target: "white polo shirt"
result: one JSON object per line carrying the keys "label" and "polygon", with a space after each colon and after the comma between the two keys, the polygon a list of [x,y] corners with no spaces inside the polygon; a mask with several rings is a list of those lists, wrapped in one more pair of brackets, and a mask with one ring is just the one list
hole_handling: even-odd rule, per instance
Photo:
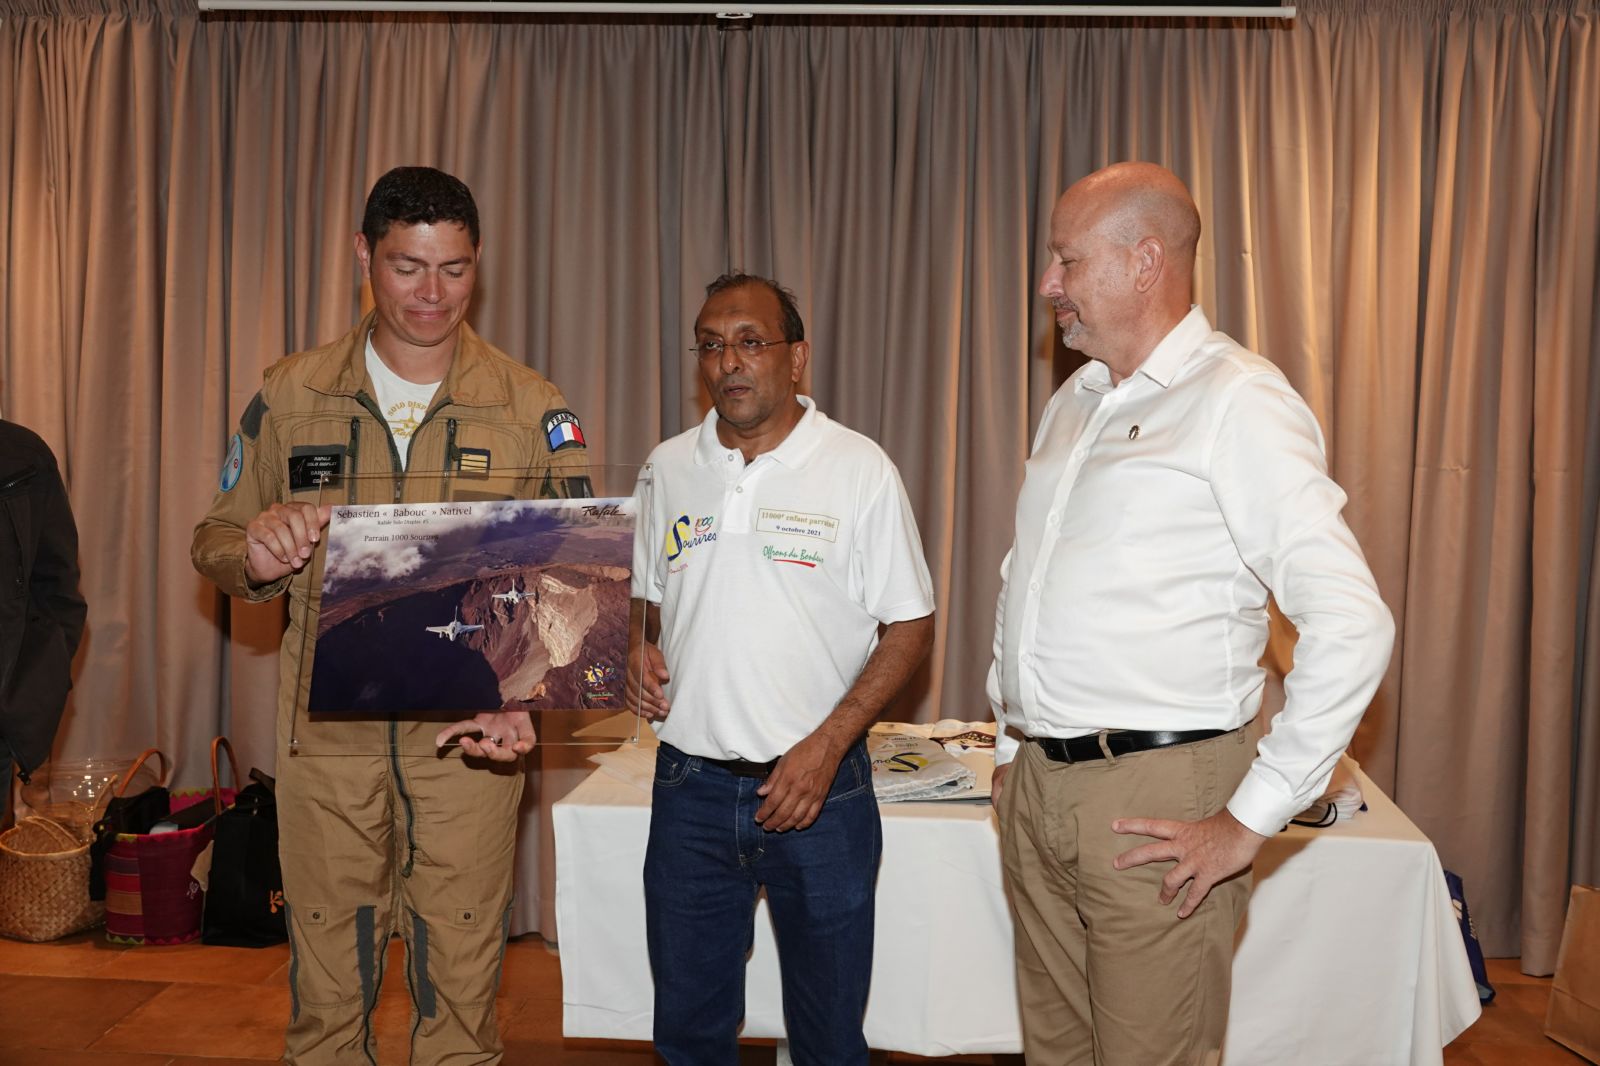
{"label": "white polo shirt", "polygon": [[672,679],[665,687],[672,711],[656,728],[661,739],[692,755],[766,761],[782,755],[821,724],[855,681],[876,644],[878,625],[925,617],[934,610],[932,587],[914,517],[897,470],[877,443],[828,419],[808,397],[799,397],[807,411],[782,444],[746,465],[741,451],[721,445],[714,408],[700,425],[656,446],[641,477],[632,595],[660,605],[662,650]]}

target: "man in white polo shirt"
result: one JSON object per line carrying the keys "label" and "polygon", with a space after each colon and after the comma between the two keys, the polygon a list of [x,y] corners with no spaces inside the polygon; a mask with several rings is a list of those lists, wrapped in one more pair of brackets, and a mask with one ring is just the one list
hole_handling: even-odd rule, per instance
{"label": "man in white polo shirt", "polygon": [[765,887],[776,934],[790,1052],[798,1066],[848,1066],[869,1060],[862,1028],[872,960],[875,879],[882,837],[863,736],[868,726],[924,659],[933,641],[933,595],[916,525],[895,466],[874,442],[832,421],[796,391],[810,354],[792,295],[768,279],[733,273],[714,280],[694,326],[700,371],[715,405],[702,424],[657,446],[643,475],[632,588],[647,643],[630,653],[629,695],[660,736],[645,873],[648,944],[655,984],[654,1034],[657,1050],[670,1066],[734,1066],[756,896]]}
{"label": "man in white polo shirt", "polygon": [[[1341,511],[1346,496],[1328,475],[1321,433],[1313,415],[1276,367],[1214,329],[1190,299],[1200,217],[1182,181],[1161,166],[1128,162],[1094,173],[1069,188],[1054,209],[1041,294],[1051,301],[1066,344],[1091,358],[1052,398],[1041,421],[1017,505],[1014,545],[1003,566],[989,694],[1002,729],[993,786],[1005,873],[1014,912],[1020,1006],[1028,1061],[1103,1066],[1180,1066],[1215,1061],[1226,1028],[1234,936],[1249,897],[1249,866],[1264,841],[1318,797],[1349,740],[1388,662],[1394,625]],[[1268,591],[1300,632],[1283,710],[1258,748],[1250,725],[1261,704]]]}

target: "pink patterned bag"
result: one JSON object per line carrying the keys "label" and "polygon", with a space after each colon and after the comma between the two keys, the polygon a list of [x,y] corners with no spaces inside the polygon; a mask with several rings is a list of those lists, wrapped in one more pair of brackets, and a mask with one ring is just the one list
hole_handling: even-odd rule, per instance
{"label": "pink patterned bag", "polygon": [[[217,737],[211,745],[212,788],[172,791],[169,819],[182,827],[164,832],[117,834],[105,858],[106,908],[106,940],[123,944],[178,944],[199,938],[202,923],[203,891],[192,871],[196,860],[214,838],[214,817],[235,800],[235,788],[219,786],[218,747],[226,750],[236,784],[239,778],[233,751],[225,737]],[[118,797],[153,749],[140,758],[119,783],[116,793]]]}

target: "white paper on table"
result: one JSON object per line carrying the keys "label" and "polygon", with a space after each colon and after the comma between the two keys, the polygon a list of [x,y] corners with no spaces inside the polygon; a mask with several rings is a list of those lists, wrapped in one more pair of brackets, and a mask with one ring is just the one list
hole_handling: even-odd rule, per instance
{"label": "white paper on table", "polygon": [[[1360,765],[1346,753],[1340,757],[1327,786],[1318,800],[1295,817],[1296,823],[1318,826],[1353,818],[1364,806],[1364,800],[1357,774]],[[1330,818],[1330,805],[1333,813]]]}
{"label": "white paper on table", "polygon": [[617,749],[589,756],[589,761],[596,763],[603,772],[648,794],[653,788],[656,752],[656,746],[639,746],[628,744]]}
{"label": "white paper on table", "polygon": [[[914,797],[917,802],[980,801],[990,797],[994,769],[993,742],[995,727],[992,721],[967,722],[955,719],[944,719],[934,723],[880,722],[873,726],[869,736],[869,750],[875,736],[910,736],[926,738],[939,742],[945,751],[972,773],[972,784],[958,791],[945,790]],[[972,734],[983,734],[989,738],[988,745]],[[895,797],[895,801],[905,801],[913,797]],[[879,800],[890,801],[879,792]],[[960,738],[947,743],[944,738]]]}

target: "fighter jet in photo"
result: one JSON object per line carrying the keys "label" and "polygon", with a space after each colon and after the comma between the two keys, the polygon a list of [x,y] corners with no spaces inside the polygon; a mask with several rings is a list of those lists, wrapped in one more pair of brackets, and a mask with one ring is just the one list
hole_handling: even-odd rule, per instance
{"label": "fighter jet in photo", "polygon": [[514,581],[512,588],[506,592],[493,594],[491,598],[506,602],[514,609],[520,601],[534,599],[534,594],[521,590]]}
{"label": "fighter jet in photo", "polygon": [[455,612],[455,616],[450,623],[446,625],[424,627],[428,632],[433,633],[454,642],[458,636],[483,629],[483,624],[463,624],[459,618],[459,607]]}

